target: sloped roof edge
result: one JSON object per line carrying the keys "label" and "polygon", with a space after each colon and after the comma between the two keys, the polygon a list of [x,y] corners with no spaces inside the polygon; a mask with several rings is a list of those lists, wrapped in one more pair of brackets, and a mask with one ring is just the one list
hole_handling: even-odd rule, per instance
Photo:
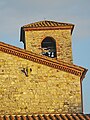
{"label": "sloped roof edge", "polygon": [[22,28],[25,30],[50,30],[55,29],[53,30],[58,29],[71,29],[72,32],[74,28],[74,24],[66,23],[58,22],[54,21],[50,21],[46,20],[44,21],[40,21],[28,24],[23,26]]}
{"label": "sloped roof edge", "polygon": [[82,80],[84,78],[87,71],[88,70],[84,68],[73,64],[69,64],[65,62],[56,60],[54,59],[49,58],[44,56],[38,55],[29,51],[27,51],[24,49],[19,48],[2,42],[0,42],[0,51],[10,54],[23,58],[31,61],[36,62],[40,64],[43,64],[54,68],[57,69],[67,72],[68,72],[75,75],[80,76]]}
{"label": "sloped roof edge", "polygon": [[0,115],[0,120],[90,120],[90,114],[31,114],[29,115]]}
{"label": "sloped roof edge", "polygon": [[59,26],[57,27],[66,26],[75,26],[73,24],[69,23],[58,22],[54,21],[44,20],[45,21],[40,21],[28,24],[23,26],[25,28],[32,28],[45,27],[56,27]]}

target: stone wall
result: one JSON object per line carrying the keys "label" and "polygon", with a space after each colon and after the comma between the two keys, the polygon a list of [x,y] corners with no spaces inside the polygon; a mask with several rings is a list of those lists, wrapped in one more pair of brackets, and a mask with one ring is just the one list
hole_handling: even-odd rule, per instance
{"label": "stone wall", "polygon": [[52,68],[44,65],[40,64],[21,58],[6,53],[0,52],[0,114],[14,114],[37,113],[80,113],[82,112],[81,101],[80,79],[79,77],[69,73]]}
{"label": "stone wall", "polygon": [[71,63],[72,63],[73,59],[72,61],[72,53],[71,38],[71,30],[41,30],[41,31],[39,30],[37,31],[25,31],[25,39],[26,49],[33,52],[37,54],[41,54],[41,52],[42,52],[40,48],[41,48],[41,42],[47,37],[51,37],[55,39],[56,41],[56,46],[57,52],[56,50],[57,54],[57,59],[59,59],[66,62]]}

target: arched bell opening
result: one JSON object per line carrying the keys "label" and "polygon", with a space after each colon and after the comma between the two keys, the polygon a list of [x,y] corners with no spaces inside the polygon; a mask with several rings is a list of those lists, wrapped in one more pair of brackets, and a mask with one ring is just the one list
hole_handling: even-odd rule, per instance
{"label": "arched bell opening", "polygon": [[47,57],[55,58],[56,56],[56,41],[51,37],[47,37],[41,42],[42,54],[42,55],[49,56]]}

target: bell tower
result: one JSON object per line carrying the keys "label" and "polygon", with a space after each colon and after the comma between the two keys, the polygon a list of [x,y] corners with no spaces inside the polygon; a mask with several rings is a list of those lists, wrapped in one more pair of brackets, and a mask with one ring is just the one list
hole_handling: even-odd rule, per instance
{"label": "bell tower", "polygon": [[[71,38],[74,25],[66,23],[63,23],[51,21],[39,21],[41,22],[31,23],[33,24],[24,25],[21,29],[21,39],[20,39],[24,44],[24,49],[19,48],[2,42],[0,42],[0,98],[0,113],[6,115],[17,114],[21,115],[28,114],[32,115],[37,114],[42,114],[40,115],[48,114],[48,116],[52,114],[54,117],[50,120],[54,120],[55,116],[54,114],[64,114],[65,116],[79,113],[79,117],[80,117],[80,113],[83,113],[83,109],[82,88],[82,81],[84,78],[87,71],[87,69],[73,64]],[[17,120],[34,120],[39,119],[43,120],[44,116],[42,118],[39,116],[35,118],[35,116],[30,118],[30,115],[29,118],[17,118]],[[48,117],[44,119],[49,120]],[[11,116],[10,118],[8,120],[11,120]],[[8,119],[6,117],[5,120],[7,120]],[[57,117],[55,120],[58,119]]]}
{"label": "bell tower", "polygon": [[63,23],[51,21],[39,21],[41,22],[30,23],[32,24],[25,25],[22,27],[21,28],[21,35],[20,42],[21,40],[24,44],[24,49],[25,49],[34,53],[46,56],[52,59],[55,59],[60,60],[64,62],[72,63],[73,62],[72,53],[72,47],[71,43],[72,43],[71,37],[74,26],[73,24]]}

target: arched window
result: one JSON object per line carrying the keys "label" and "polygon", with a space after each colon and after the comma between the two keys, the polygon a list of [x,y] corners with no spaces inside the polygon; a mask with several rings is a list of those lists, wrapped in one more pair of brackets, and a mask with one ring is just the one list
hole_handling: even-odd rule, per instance
{"label": "arched window", "polygon": [[42,51],[43,49],[42,54],[44,55],[52,58],[56,57],[56,41],[51,37],[47,37],[42,41],[41,45]]}

